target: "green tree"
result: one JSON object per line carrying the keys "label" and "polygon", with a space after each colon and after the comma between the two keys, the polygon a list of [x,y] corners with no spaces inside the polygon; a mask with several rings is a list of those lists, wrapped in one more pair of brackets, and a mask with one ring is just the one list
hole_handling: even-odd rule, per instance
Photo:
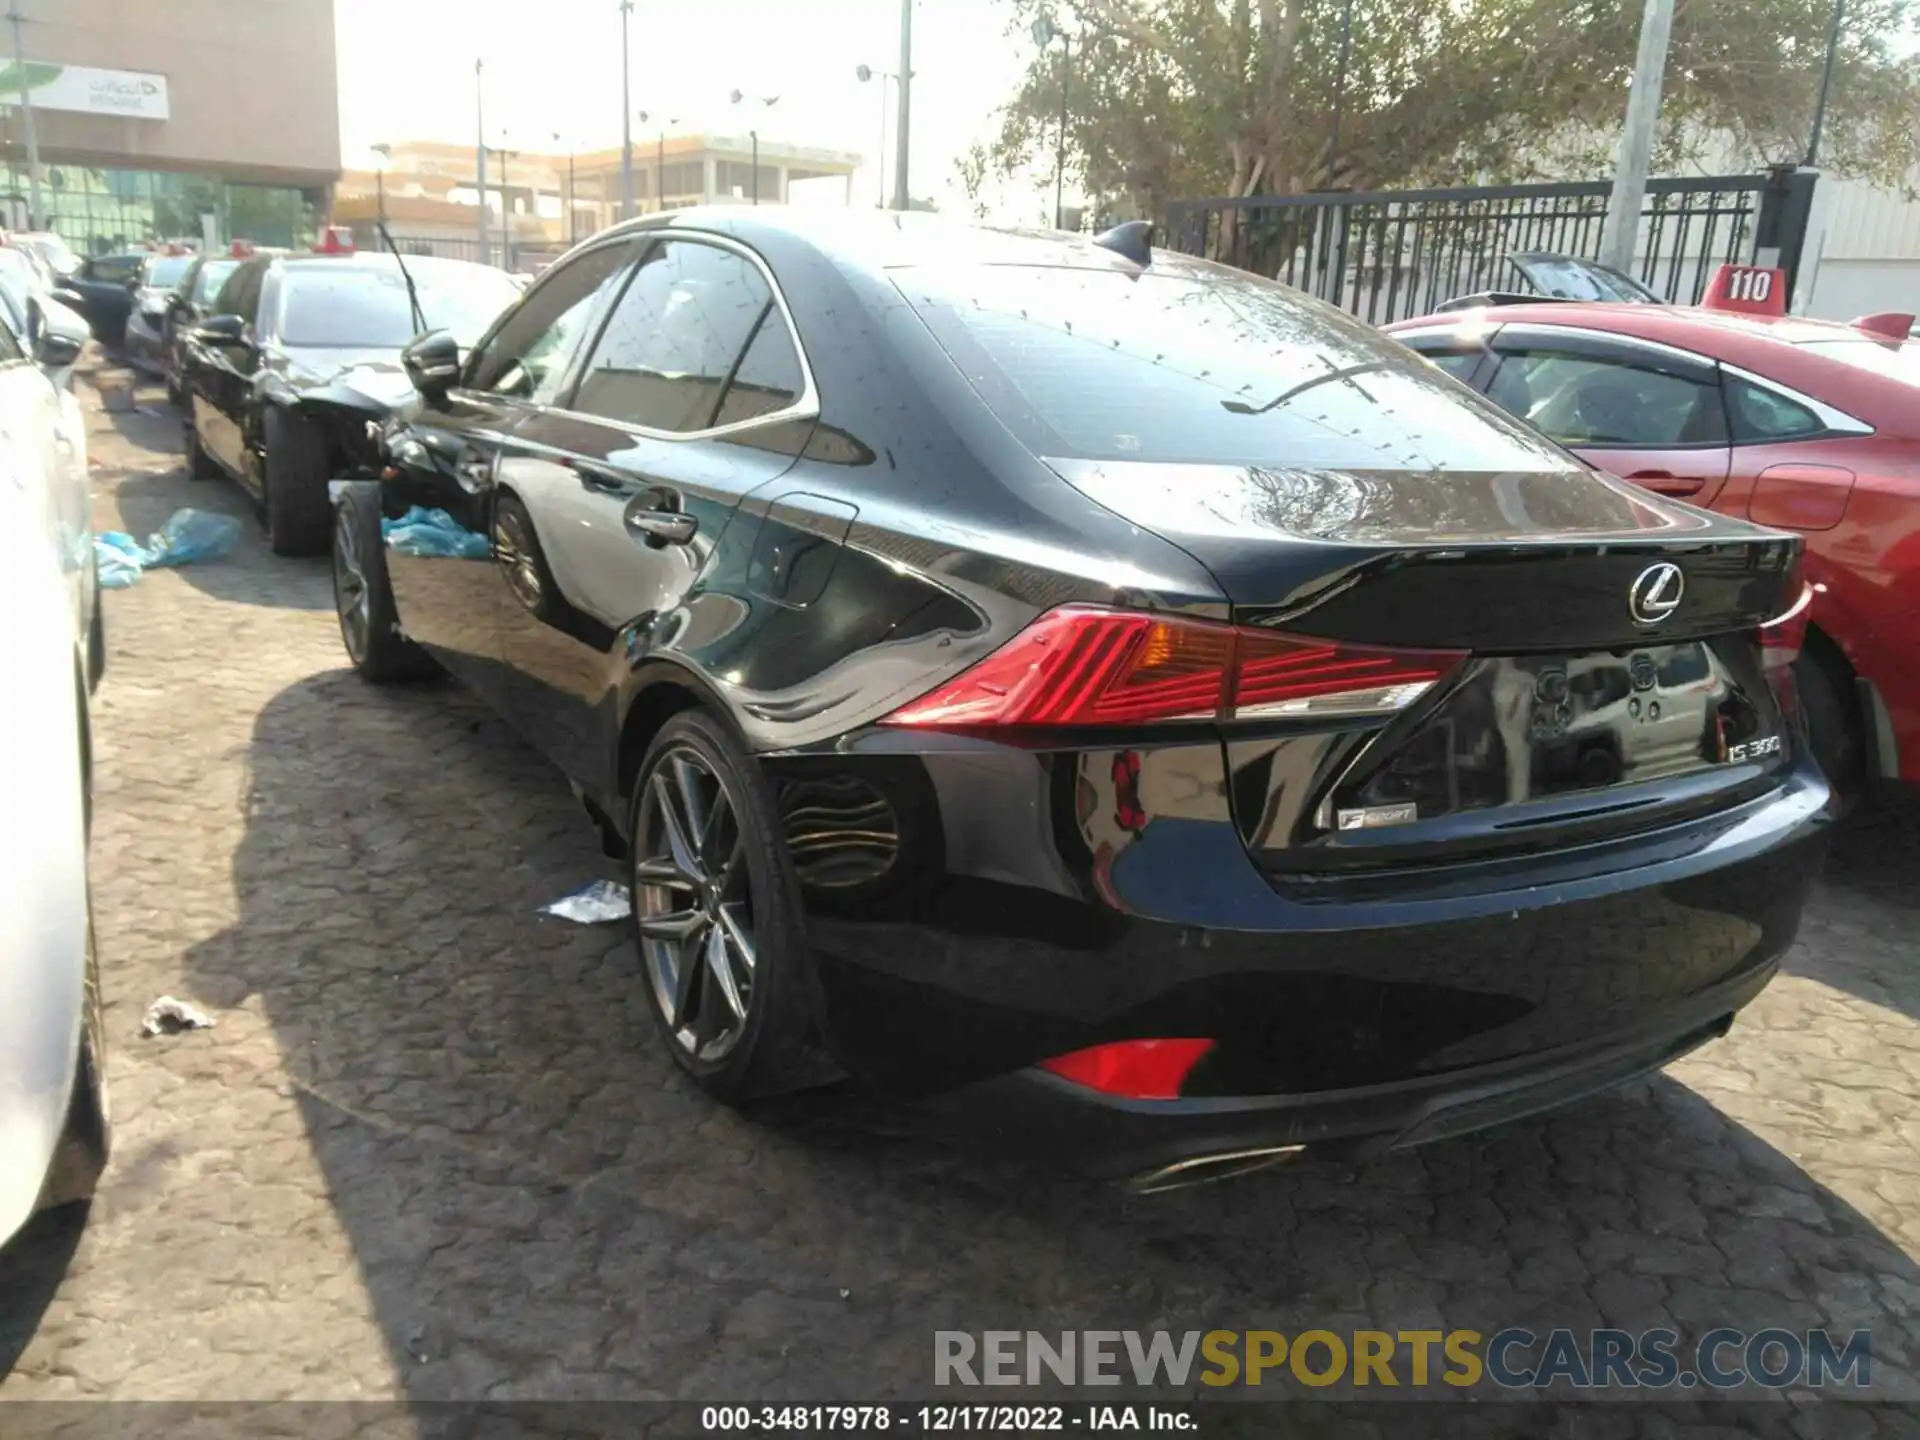
{"label": "green tree", "polygon": [[[1067,126],[1068,168],[1088,190],[1145,216],[1177,197],[1602,175],[1621,121],[1638,38],[1641,0],[1353,0],[1337,156],[1330,154],[1345,0],[998,0],[1011,43],[1031,45],[1029,27],[1043,13],[1073,35]],[[1669,171],[1690,161],[1745,167],[1802,159],[1823,65],[1833,0],[1678,0],[1665,86],[1657,168]],[[1920,157],[1920,69],[1895,56],[1896,42],[1910,32],[1916,0],[1849,0],[1820,157],[1825,168],[1897,184]],[[976,194],[987,176],[1051,159],[1058,134],[1064,51],[1057,43],[1034,54],[1020,86],[1001,111],[998,132],[961,161],[961,179]]]}

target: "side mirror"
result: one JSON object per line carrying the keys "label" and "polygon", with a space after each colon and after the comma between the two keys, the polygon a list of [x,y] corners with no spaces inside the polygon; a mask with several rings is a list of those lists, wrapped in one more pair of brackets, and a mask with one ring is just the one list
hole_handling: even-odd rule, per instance
{"label": "side mirror", "polygon": [[461,359],[457,340],[449,331],[437,330],[418,336],[403,349],[401,357],[402,366],[414,387],[423,398],[434,404],[442,403],[461,374]]}
{"label": "side mirror", "polygon": [[244,319],[236,315],[218,315],[205,318],[192,332],[192,339],[203,345],[218,348],[242,344],[245,338],[246,326]]}
{"label": "side mirror", "polygon": [[40,367],[47,370],[59,370],[72,366],[80,358],[82,346],[79,340],[69,335],[64,335],[43,327],[33,343],[33,358]]}

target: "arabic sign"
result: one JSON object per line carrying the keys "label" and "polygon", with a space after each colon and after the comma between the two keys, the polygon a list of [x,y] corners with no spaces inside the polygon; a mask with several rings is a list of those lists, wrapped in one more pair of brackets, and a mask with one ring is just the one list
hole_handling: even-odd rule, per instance
{"label": "arabic sign", "polygon": [[[35,109],[110,114],[163,121],[169,119],[167,79],[162,75],[27,61],[24,68],[30,101]],[[21,67],[8,62],[0,66],[0,105],[13,107],[18,105]]]}

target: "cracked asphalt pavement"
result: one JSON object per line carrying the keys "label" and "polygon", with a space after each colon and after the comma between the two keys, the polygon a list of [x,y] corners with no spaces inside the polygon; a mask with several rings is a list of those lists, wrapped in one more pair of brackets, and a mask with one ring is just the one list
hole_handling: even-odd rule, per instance
{"label": "cracked asphalt pavement", "polygon": [[[682,1082],[653,1035],[625,930],[549,920],[536,908],[610,869],[561,778],[476,702],[449,684],[376,691],[350,674],[338,638],[325,562],[273,559],[252,522],[232,559],[148,576],[106,598],[110,663],[96,706],[95,900],[109,1019],[117,1153],[85,1228],[44,1216],[0,1257],[0,1399],[868,1399],[930,1395],[935,1329],[1624,1327],[1871,1328],[1876,1394],[1919,1400],[1920,1284],[1920,805],[1894,805],[1844,832],[1781,979],[1716,1043],[1658,1076],[1554,1114],[1351,1169],[1317,1164],[1155,1198],[1087,1186],[929,1130],[915,1114],[842,1096],[797,1101],[751,1121],[706,1102]],[[97,527],[145,533],[186,504],[248,514],[237,490],[186,478],[174,413],[146,386],[135,414],[90,413]],[[165,992],[206,1007],[217,1028],[143,1041],[140,1012]]]}

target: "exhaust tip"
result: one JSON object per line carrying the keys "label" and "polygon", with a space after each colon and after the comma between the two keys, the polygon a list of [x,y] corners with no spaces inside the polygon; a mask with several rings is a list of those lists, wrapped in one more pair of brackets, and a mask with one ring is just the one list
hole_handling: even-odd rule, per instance
{"label": "exhaust tip", "polygon": [[1131,1193],[1141,1195],[1162,1193],[1242,1176],[1294,1160],[1305,1153],[1306,1145],[1262,1147],[1220,1152],[1195,1157],[1144,1171],[1125,1181],[1124,1188]]}

